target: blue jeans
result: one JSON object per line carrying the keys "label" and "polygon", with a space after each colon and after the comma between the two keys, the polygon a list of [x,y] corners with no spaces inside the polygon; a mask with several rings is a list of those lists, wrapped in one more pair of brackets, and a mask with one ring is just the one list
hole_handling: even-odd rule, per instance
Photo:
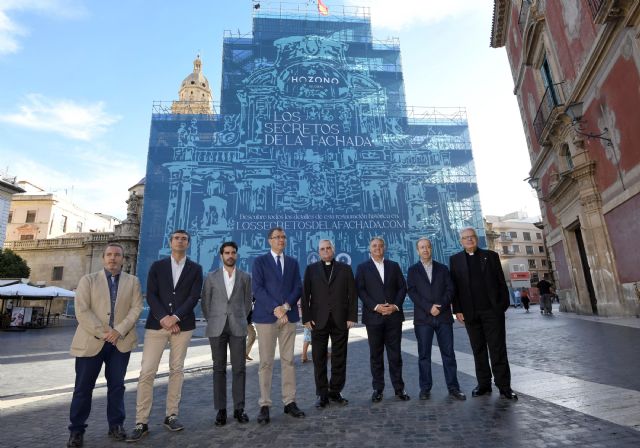
{"label": "blue jeans", "polygon": [[124,381],[131,352],[121,353],[114,345],[105,342],[103,348],[97,355],[90,357],[76,357],[75,369],[76,373],[75,385],[70,410],[70,431],[84,433],[87,426],[86,422],[91,410],[92,394],[103,363],[105,367],[105,375],[107,382],[107,418],[109,427],[123,424],[125,417],[124,394],[125,390]]}
{"label": "blue jeans", "polygon": [[447,387],[449,391],[456,390],[460,388],[457,377],[457,365],[453,345],[453,328],[452,323],[444,323],[434,322],[426,325],[415,325],[414,329],[418,345],[419,363],[419,383],[421,391],[430,391],[432,386],[431,361],[431,349],[434,332],[436,335],[441,354]]}

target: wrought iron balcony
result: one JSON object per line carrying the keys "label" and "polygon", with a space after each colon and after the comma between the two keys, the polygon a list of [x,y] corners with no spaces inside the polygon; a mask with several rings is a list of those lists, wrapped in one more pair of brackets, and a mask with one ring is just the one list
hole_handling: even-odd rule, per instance
{"label": "wrought iron balcony", "polygon": [[555,109],[563,104],[560,86],[563,83],[558,83],[548,86],[543,96],[533,123],[535,133],[539,143],[542,134],[547,126],[552,113]]}

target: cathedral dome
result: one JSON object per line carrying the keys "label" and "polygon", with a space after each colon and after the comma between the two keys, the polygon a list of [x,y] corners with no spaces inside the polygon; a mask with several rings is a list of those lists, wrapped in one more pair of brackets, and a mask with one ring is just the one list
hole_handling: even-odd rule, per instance
{"label": "cathedral dome", "polygon": [[186,88],[193,87],[197,87],[207,89],[209,89],[209,83],[207,79],[204,75],[201,70],[201,60],[199,54],[194,61],[194,68],[193,73],[189,74],[183,81],[181,85],[181,90]]}
{"label": "cathedral dome", "polygon": [[172,103],[172,113],[178,113],[187,114],[191,113],[202,114],[208,114],[212,113],[211,103],[212,99],[211,91],[209,86],[209,82],[202,72],[202,64],[199,54],[193,62],[194,67],[193,72],[184,79],[179,90],[179,100]]}

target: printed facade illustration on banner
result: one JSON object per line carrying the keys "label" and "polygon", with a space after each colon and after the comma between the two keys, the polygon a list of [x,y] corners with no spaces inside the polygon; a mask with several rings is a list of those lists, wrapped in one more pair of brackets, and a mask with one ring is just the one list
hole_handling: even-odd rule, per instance
{"label": "printed facade illustration on banner", "polygon": [[[276,224],[287,230],[287,253],[298,258],[302,269],[317,258],[317,245],[323,237],[335,241],[337,258],[355,265],[367,259],[369,238],[380,234],[387,241],[387,257],[398,261],[405,270],[416,260],[415,241],[422,235],[433,239],[435,258],[448,263],[448,256],[459,250],[457,231],[464,226],[475,226],[483,240],[481,213],[465,113],[462,109],[406,111],[398,42],[377,43],[372,40],[369,18],[327,21],[310,19],[255,17],[253,38],[224,38],[222,96],[218,115],[155,113],[152,120],[138,271],[144,281],[151,262],[169,254],[168,235],[175,229],[186,229],[193,235],[189,256],[209,271],[219,266],[218,248],[223,241],[234,240],[239,244],[240,269],[250,270],[252,259],[268,250],[266,234]],[[302,35],[289,32],[303,27],[309,33]]]}

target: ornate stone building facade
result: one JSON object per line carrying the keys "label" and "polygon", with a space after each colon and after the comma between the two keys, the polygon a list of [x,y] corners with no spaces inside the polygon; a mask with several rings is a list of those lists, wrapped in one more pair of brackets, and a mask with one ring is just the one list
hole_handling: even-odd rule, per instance
{"label": "ornate stone building facade", "polygon": [[[75,290],[80,279],[85,274],[99,270],[103,265],[101,260],[104,247],[109,242],[116,242],[123,245],[126,254],[124,266],[124,270],[132,274],[136,274],[139,232],[144,190],[144,178],[141,181],[129,189],[130,195],[127,201],[127,218],[115,227],[113,232],[71,233],[59,238],[40,239],[17,241],[8,241],[4,242],[4,248],[13,250],[25,260],[31,269],[29,281],[34,284],[43,284]],[[65,302],[59,301],[54,301],[51,313],[64,312]]]}
{"label": "ornate stone building facade", "polygon": [[25,190],[15,184],[15,179],[4,178],[0,175],[0,248],[4,242],[6,236],[7,224],[9,220],[12,198],[15,194],[24,193]]}
{"label": "ornate stone building facade", "polygon": [[637,234],[640,221],[640,131],[637,114],[640,105],[640,1],[636,0],[495,0],[491,44],[494,48],[505,47],[510,62],[532,165],[529,181],[538,192],[541,205],[545,236],[549,247],[562,309],[583,314],[618,315],[640,315],[638,288],[640,276],[637,260],[640,244]]}
{"label": "ornate stone building facade", "polygon": [[499,253],[507,283],[511,289],[535,287],[539,280],[545,279],[555,284],[551,270],[551,266],[542,232],[535,224],[536,219],[531,219],[519,212],[515,212],[502,216],[489,215],[485,217],[485,225],[488,247]]}

